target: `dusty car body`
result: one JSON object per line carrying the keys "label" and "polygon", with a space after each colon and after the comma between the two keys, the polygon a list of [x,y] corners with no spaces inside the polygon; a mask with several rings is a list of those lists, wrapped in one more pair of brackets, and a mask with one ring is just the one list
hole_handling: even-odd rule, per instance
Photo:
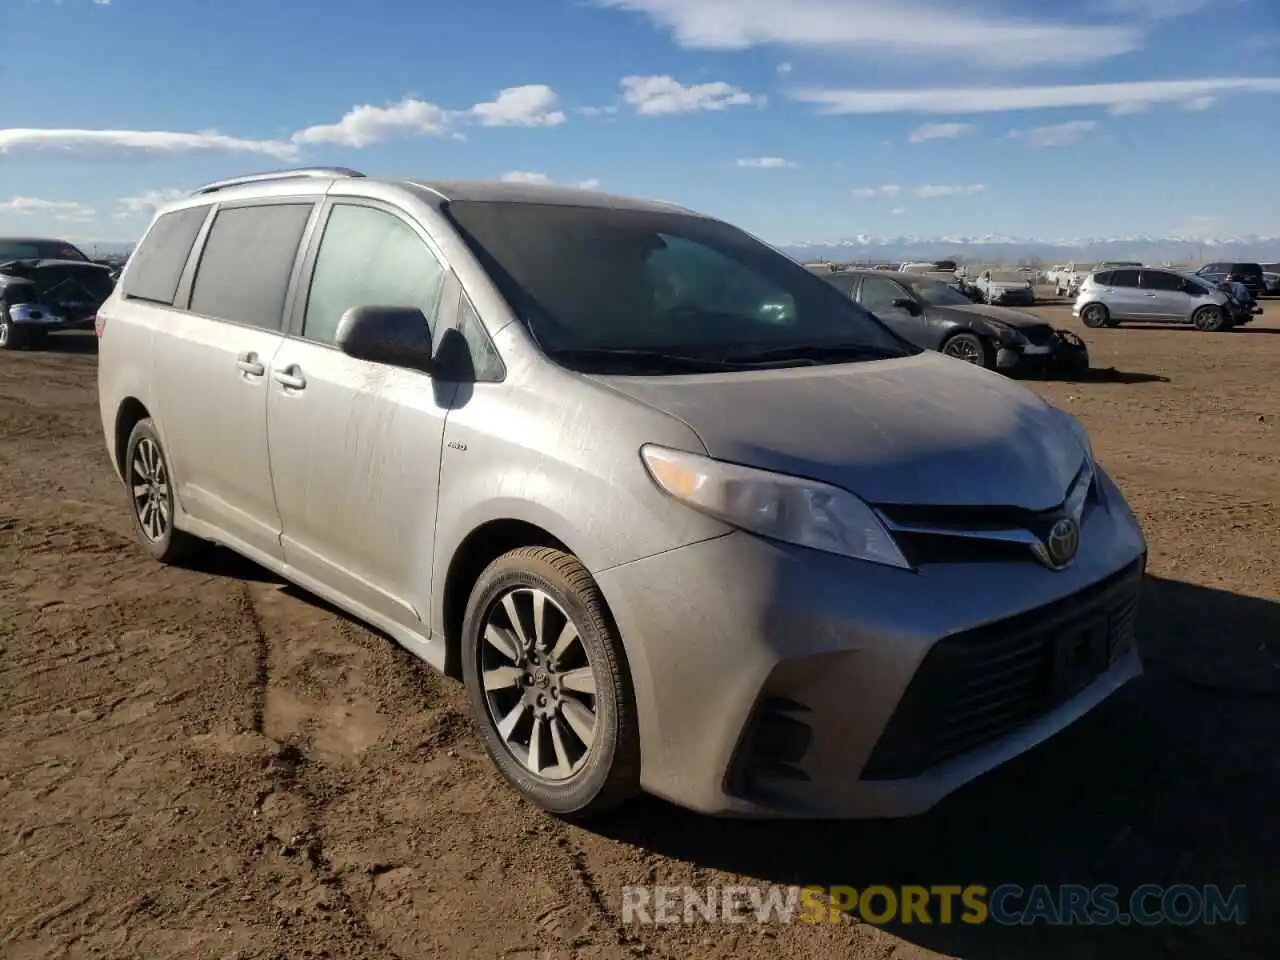
{"label": "dusty car body", "polygon": [[973,282],[984,302],[993,305],[1034,305],[1035,301],[1034,289],[1031,281],[1024,276],[1013,273],[999,273],[992,271],[985,271]]}
{"label": "dusty car body", "polygon": [[35,344],[45,335],[56,331],[93,328],[97,310],[114,289],[114,272],[106,266],[92,262],[74,246],[55,240],[0,238],[0,349],[18,349]]}

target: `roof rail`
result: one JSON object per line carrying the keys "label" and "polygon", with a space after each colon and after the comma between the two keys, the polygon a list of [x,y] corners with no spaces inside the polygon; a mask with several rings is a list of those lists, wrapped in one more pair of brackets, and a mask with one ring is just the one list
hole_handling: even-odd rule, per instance
{"label": "roof rail", "polygon": [[209,183],[192,191],[191,196],[203,195],[236,186],[265,182],[304,178],[364,178],[364,174],[349,168],[341,167],[310,167],[250,174]]}

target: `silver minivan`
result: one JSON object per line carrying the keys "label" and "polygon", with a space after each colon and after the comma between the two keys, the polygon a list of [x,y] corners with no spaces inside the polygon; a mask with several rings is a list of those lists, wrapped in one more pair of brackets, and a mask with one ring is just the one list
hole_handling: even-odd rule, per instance
{"label": "silver minivan", "polygon": [[209,541],[229,547],[380,630],[465,685],[484,745],[501,773],[528,799],[559,816],[589,816],[644,790],[710,815],[869,817],[911,815],[1068,725],[1141,672],[1133,632],[1147,549],[1138,524],[1074,418],[999,375],[906,343],[824,280],[741,230],[672,205],[544,185],[376,180],[345,169],[309,169],[214,183],[158,212],[98,318],[100,407],[106,444],[124,486],[139,541],[159,562],[174,563]]}
{"label": "silver minivan", "polygon": [[1200,330],[1210,332],[1226,329],[1232,325],[1233,311],[1230,298],[1220,289],[1197,277],[1166,269],[1147,267],[1127,267],[1100,271],[1089,275],[1082,284],[1073,308],[1073,315],[1092,328],[1115,326],[1124,321],[1138,322],[1191,324]]}

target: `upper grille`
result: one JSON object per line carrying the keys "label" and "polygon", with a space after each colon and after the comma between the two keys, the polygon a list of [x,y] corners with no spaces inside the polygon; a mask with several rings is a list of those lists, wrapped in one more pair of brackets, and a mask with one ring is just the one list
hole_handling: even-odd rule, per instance
{"label": "upper grille", "polygon": [[1022,615],[942,639],[933,645],[921,664],[863,770],[863,779],[878,780],[911,777],[1014,731],[1059,705],[1098,677],[1132,645],[1145,556],[1114,575],[1074,595]]}

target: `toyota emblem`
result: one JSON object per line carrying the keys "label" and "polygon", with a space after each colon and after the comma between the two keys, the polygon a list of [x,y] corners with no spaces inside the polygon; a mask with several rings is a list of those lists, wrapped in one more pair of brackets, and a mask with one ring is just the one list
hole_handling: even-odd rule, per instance
{"label": "toyota emblem", "polygon": [[1053,566],[1058,568],[1065,567],[1073,560],[1078,550],[1080,533],[1078,521],[1071,517],[1063,517],[1054,523],[1045,540],[1045,547],[1048,558]]}

